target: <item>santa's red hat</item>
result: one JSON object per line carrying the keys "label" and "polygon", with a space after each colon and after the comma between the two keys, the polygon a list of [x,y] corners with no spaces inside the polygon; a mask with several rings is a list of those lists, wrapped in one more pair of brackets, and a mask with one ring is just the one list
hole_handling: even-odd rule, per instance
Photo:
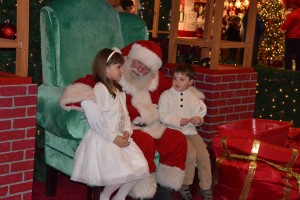
{"label": "santa's red hat", "polygon": [[122,53],[123,56],[127,56],[132,59],[137,59],[148,67],[154,72],[158,71],[162,65],[162,54],[161,49],[159,45],[152,41],[146,40],[140,40],[128,45],[125,47],[121,49]]}

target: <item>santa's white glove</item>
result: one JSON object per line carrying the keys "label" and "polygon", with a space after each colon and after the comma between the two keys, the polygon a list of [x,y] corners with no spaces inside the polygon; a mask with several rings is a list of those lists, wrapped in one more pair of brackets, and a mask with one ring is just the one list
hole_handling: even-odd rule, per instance
{"label": "santa's white glove", "polygon": [[135,125],[139,125],[142,124],[142,120],[141,117],[137,117],[131,122]]}
{"label": "santa's white glove", "polygon": [[81,102],[81,106],[84,110],[84,112],[85,114],[89,125],[92,130],[95,131],[99,132],[99,131],[103,130],[103,122],[100,108],[99,107],[96,103],[91,100],[85,100]]}
{"label": "santa's white glove", "polygon": [[159,115],[158,108],[157,104],[140,104],[137,108],[139,112],[141,117],[140,122],[142,124],[147,124],[147,125],[151,124],[156,121],[159,120]]}

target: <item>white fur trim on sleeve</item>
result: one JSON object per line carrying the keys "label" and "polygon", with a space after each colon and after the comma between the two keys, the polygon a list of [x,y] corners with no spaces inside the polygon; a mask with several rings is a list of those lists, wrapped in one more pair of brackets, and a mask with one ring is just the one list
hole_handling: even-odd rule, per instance
{"label": "white fur trim on sleeve", "polygon": [[196,95],[197,97],[203,101],[204,101],[205,97],[205,95],[199,90],[193,86],[190,86],[189,89],[192,93]]}
{"label": "white fur trim on sleeve", "polygon": [[67,106],[67,104],[78,103],[82,102],[84,100],[92,100],[96,102],[96,97],[95,95],[92,87],[88,85],[80,83],[75,83],[75,84],[67,86],[64,91],[61,97],[60,98],[60,105],[64,110],[68,111],[73,110],[71,109],[82,111],[83,113],[83,109],[81,107]]}

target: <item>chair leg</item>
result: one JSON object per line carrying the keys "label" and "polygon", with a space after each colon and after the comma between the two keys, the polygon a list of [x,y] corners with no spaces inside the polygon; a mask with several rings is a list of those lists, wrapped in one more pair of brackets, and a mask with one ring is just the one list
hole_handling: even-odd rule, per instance
{"label": "chair leg", "polygon": [[87,196],[87,200],[99,200],[100,192],[100,187],[96,187],[86,186],[88,187]]}
{"label": "chair leg", "polygon": [[51,197],[56,196],[57,180],[57,172],[58,174],[57,170],[48,165],[46,165],[46,184],[45,193],[47,197]]}

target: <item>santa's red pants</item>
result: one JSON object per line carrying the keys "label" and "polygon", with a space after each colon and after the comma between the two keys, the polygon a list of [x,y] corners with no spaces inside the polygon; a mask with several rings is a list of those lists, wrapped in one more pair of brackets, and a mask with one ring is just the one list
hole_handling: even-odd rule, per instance
{"label": "santa's red pants", "polygon": [[170,167],[176,167],[182,170],[186,169],[185,168],[185,164],[187,147],[186,137],[180,132],[175,130],[170,129],[166,129],[164,133],[160,139],[155,139],[148,134],[139,130],[134,130],[132,137],[135,142],[143,152],[145,157],[148,162],[150,173],[155,172],[156,170],[156,166],[154,162],[155,151],[159,152],[160,158],[159,162]]}

